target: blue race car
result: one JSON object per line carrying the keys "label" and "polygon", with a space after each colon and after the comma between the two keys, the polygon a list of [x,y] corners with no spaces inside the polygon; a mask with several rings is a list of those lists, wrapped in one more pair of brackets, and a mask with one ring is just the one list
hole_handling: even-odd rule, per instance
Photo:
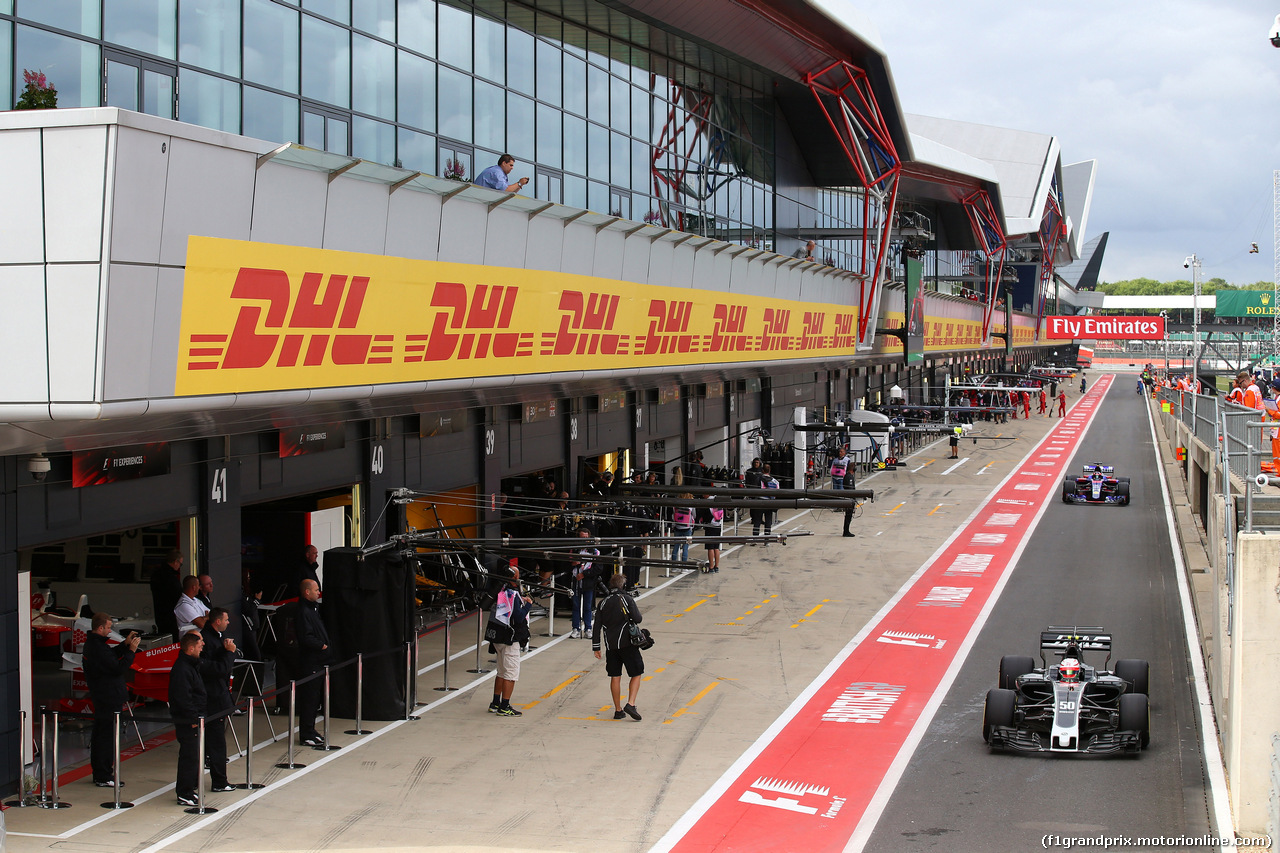
{"label": "blue race car", "polygon": [[1064,503],[1088,503],[1128,505],[1130,501],[1130,477],[1115,477],[1113,466],[1094,463],[1086,463],[1081,476],[1065,478],[1062,491],[1062,499]]}

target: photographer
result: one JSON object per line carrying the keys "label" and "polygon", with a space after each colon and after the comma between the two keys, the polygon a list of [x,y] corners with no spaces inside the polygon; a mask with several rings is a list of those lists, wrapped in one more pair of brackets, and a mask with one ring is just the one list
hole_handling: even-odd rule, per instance
{"label": "photographer", "polygon": [[[640,648],[627,644],[627,625],[632,622],[640,624],[642,616],[633,598],[621,589],[625,584],[625,576],[616,573],[609,579],[610,594],[603,599],[597,611],[591,647],[597,660],[602,657],[601,642],[603,636],[607,674],[610,678],[610,688],[615,710],[613,719],[620,720],[626,715],[637,721],[642,719],[635,706],[644,666]],[[621,677],[624,666],[629,677],[627,705],[621,703]]]}
{"label": "photographer", "polygon": [[92,616],[90,633],[86,639],[83,651],[83,669],[93,703],[94,721],[91,739],[91,764],[93,781],[99,787],[115,787],[115,714],[124,706],[127,696],[125,677],[130,668],[140,641],[139,633],[131,632],[125,641],[113,647],[107,645],[113,623],[112,617],[99,611]]}

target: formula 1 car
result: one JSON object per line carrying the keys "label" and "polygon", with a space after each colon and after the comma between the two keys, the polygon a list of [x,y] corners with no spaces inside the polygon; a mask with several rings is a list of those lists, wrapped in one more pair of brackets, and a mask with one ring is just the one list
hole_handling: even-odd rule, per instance
{"label": "formula 1 car", "polygon": [[1062,499],[1064,503],[1088,503],[1128,505],[1130,501],[1130,477],[1114,477],[1114,467],[1095,463],[1086,463],[1083,469],[1083,475],[1078,477],[1069,476],[1065,478],[1062,491]]}
{"label": "formula 1 car", "polygon": [[[1112,672],[1105,669],[1111,658],[1112,636],[1102,628],[1069,628],[1049,626],[1040,636],[1041,667],[1037,669],[1031,656],[1003,656],[1000,663],[997,688],[987,692],[982,725],[983,738],[992,748],[1028,752],[1103,754],[1122,752],[1136,754],[1150,744],[1150,721],[1148,699],[1149,664],[1143,659],[1118,659]],[[1082,663],[1084,652],[1106,652],[1102,669]],[[1060,660],[1051,666],[1045,662],[1046,652],[1056,653]]]}

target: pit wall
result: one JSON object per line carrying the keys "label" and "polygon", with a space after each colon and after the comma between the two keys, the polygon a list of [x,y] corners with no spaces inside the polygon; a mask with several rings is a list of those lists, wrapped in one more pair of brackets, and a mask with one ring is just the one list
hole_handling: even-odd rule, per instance
{"label": "pit wall", "polygon": [[[1157,413],[1160,458],[1169,483],[1173,514],[1192,592],[1197,631],[1206,666],[1212,703],[1228,781],[1230,803],[1237,832],[1245,837],[1261,837],[1274,831],[1269,816],[1273,785],[1270,771],[1273,733],[1280,732],[1280,658],[1280,535],[1274,532],[1235,533],[1233,557],[1229,557],[1226,537],[1227,505],[1222,472],[1211,449],[1198,440],[1187,426],[1170,414]],[[1247,486],[1237,477],[1231,476],[1232,493],[1239,496]],[[1186,462],[1175,461],[1177,447],[1186,448]],[[1229,574],[1234,573],[1234,596],[1228,585]]]}

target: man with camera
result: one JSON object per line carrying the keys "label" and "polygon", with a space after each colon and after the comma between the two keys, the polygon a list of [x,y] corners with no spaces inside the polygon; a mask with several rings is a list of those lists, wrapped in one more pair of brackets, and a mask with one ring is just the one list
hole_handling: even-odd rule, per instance
{"label": "man with camera", "polygon": [[115,736],[116,714],[124,706],[127,696],[125,677],[130,668],[140,641],[138,632],[131,632],[125,640],[113,647],[107,645],[113,624],[113,617],[103,612],[93,613],[90,632],[84,644],[82,666],[94,708],[94,720],[91,741],[91,764],[93,782],[100,787],[115,787]]}
{"label": "man with camera", "polygon": [[234,705],[230,691],[230,680],[238,649],[233,639],[226,634],[230,621],[230,614],[225,608],[217,607],[210,611],[208,620],[201,632],[204,643],[200,656],[202,661],[201,671],[206,693],[206,732],[205,759],[211,775],[212,791],[220,793],[234,790],[226,776],[227,760],[225,733],[227,716],[214,716],[232,709]]}
{"label": "man with camera", "polygon": [[[628,627],[630,623],[640,624],[642,616],[632,596],[623,591],[626,580],[623,574],[613,574],[609,579],[609,593],[602,601],[597,611],[592,638],[592,648],[596,659],[601,659],[601,641],[603,636],[607,674],[610,678],[611,693],[615,709],[613,719],[618,721],[626,715],[639,722],[642,718],[635,706],[644,666],[640,648],[632,644]],[[624,706],[621,701],[621,676],[624,666],[629,677],[628,698]]]}

